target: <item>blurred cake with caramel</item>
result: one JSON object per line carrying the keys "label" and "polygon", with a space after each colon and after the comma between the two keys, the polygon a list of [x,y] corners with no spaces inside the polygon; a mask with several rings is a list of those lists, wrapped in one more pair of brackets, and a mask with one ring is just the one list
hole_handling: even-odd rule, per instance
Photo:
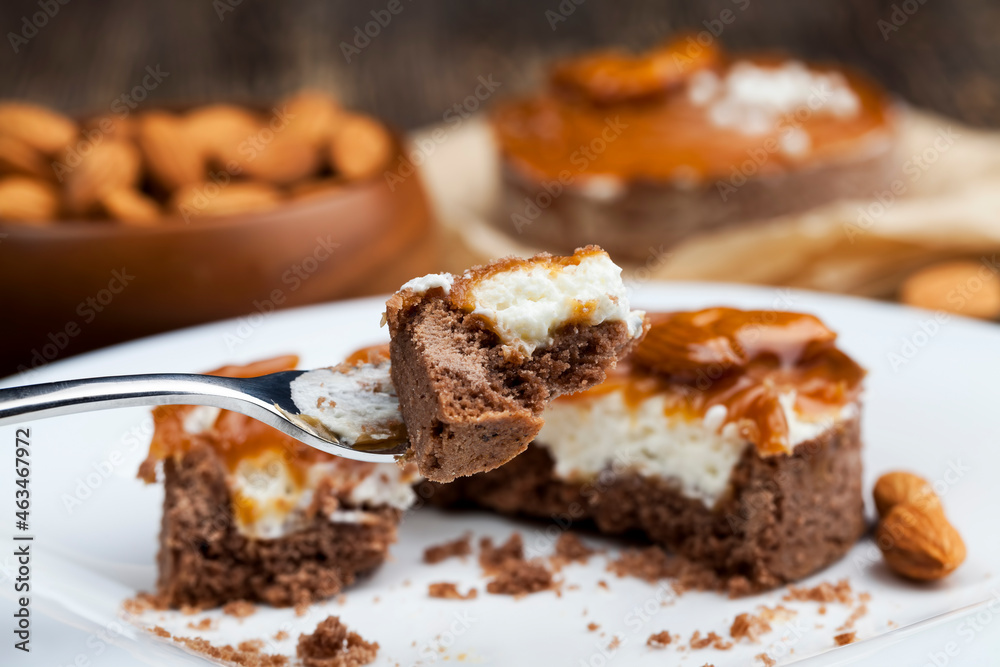
{"label": "blurred cake with caramel", "polygon": [[529,97],[509,101],[496,109],[491,120],[502,155],[503,200],[492,224],[527,243],[553,251],[565,251],[587,243],[600,244],[616,259],[642,261],[653,247],[672,244],[693,233],[800,212],[831,201],[865,195],[889,180],[895,167],[896,115],[887,93],[862,76],[843,67],[810,64],[773,56],[735,57],[691,39],[679,39],[637,56],[615,51],[588,54],[554,65],[547,89]]}

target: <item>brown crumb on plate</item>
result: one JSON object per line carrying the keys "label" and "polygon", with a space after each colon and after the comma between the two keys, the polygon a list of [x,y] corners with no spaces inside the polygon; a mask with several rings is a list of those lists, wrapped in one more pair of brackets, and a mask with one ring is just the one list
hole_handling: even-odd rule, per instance
{"label": "brown crumb on plate", "polygon": [[289,633],[283,630],[279,630],[272,638],[276,641],[283,641],[289,637]]}
{"label": "brown crumb on plate", "polygon": [[447,582],[437,582],[429,584],[428,593],[430,597],[446,599],[468,600],[477,598],[477,590],[471,587],[468,592],[464,594],[460,593],[455,583]]}
{"label": "brown crumb on plate", "polygon": [[702,637],[701,632],[696,630],[689,641],[689,645],[692,650],[699,650],[711,647],[717,650],[730,650],[734,643],[725,641],[722,637],[713,631]]}
{"label": "brown crumb on plate", "polygon": [[835,636],[834,640],[837,646],[843,646],[852,643],[856,641],[856,631],[850,631]]}
{"label": "brown crumb on plate", "polygon": [[192,622],[187,623],[187,627],[195,630],[204,631],[213,629],[213,622],[210,617],[206,617],[201,619],[196,623]]}
{"label": "brown crumb on plate", "polygon": [[651,648],[660,649],[664,648],[670,644],[673,639],[669,632],[665,630],[658,633],[651,634],[646,641],[646,645]]}
{"label": "brown crumb on plate", "polygon": [[524,562],[523,541],[520,533],[514,531],[505,543],[499,546],[494,546],[492,539],[484,536],[480,541],[480,550],[479,563],[485,573],[490,574],[497,572],[509,562]]}
{"label": "brown crumb on plate", "polygon": [[848,579],[843,579],[834,584],[823,582],[813,588],[805,588],[793,586],[788,586],[788,592],[782,599],[786,601],[811,601],[825,603],[837,602],[841,604],[851,604],[854,596]]}
{"label": "brown crumb on plate", "polygon": [[289,659],[285,656],[261,653],[260,649],[265,644],[259,640],[250,640],[244,642],[237,648],[230,645],[218,646],[213,645],[205,639],[194,637],[173,636],[162,627],[155,626],[150,630],[159,637],[170,638],[193,652],[215,660],[228,663],[242,667],[283,667],[289,664]]}
{"label": "brown crumb on plate", "polygon": [[467,534],[462,537],[452,541],[428,547],[424,550],[423,557],[424,563],[431,564],[435,564],[452,557],[462,557],[472,554],[472,549],[470,541],[471,535]]}
{"label": "brown crumb on plate", "polygon": [[224,614],[238,618],[245,618],[255,614],[257,610],[254,604],[245,600],[236,600],[226,604],[221,608]]}
{"label": "brown crumb on plate", "polygon": [[498,569],[494,570],[495,576],[487,585],[487,591],[492,594],[512,595],[516,597],[520,597],[529,594],[553,589],[555,584],[552,574],[542,563],[519,560],[509,560]]}
{"label": "brown crumb on plate", "polygon": [[588,632],[593,632],[599,629],[600,625],[594,622],[588,623],[587,628]]}
{"label": "brown crumb on plate", "polygon": [[319,623],[312,634],[301,634],[299,638],[296,653],[305,667],[357,667],[374,662],[379,647],[378,643],[366,641],[356,633],[351,631],[335,616],[330,616]]}
{"label": "brown crumb on plate", "polygon": [[618,648],[621,644],[621,639],[616,634],[609,643],[607,649],[610,650],[614,650]]}
{"label": "brown crumb on plate", "polygon": [[308,612],[310,606],[310,602],[301,602],[296,604],[294,608],[294,612],[297,617],[305,616]]}
{"label": "brown crumb on plate", "polygon": [[762,667],[774,667],[777,663],[775,659],[765,653],[760,653],[754,657],[761,662]]}
{"label": "brown crumb on plate", "polygon": [[554,548],[555,554],[555,558],[563,562],[578,562],[585,563],[596,551],[585,544],[574,534],[565,531],[557,540]]}
{"label": "brown crumb on plate", "polygon": [[738,642],[742,639],[746,639],[752,643],[757,643],[762,635],[771,632],[772,628],[768,620],[759,615],[748,613],[741,613],[734,620],[730,628],[730,635],[734,640]]}

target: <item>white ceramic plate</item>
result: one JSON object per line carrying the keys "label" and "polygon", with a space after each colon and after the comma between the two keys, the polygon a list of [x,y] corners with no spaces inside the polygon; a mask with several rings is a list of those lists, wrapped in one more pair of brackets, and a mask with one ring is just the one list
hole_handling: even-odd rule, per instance
{"label": "white ceramic plate", "polygon": [[[268,650],[293,654],[295,638],[330,613],[340,615],[350,627],[381,644],[379,664],[426,664],[461,661],[477,664],[602,665],[623,664],[745,665],[764,652],[780,663],[837,664],[978,664],[977,656],[997,655],[1000,605],[1000,582],[991,577],[1000,558],[996,518],[1000,495],[1000,452],[997,429],[1000,328],[955,317],[941,321],[932,313],[847,298],[776,289],[700,284],[645,284],[634,287],[634,303],[649,310],[698,308],[714,305],[786,309],[816,313],[841,334],[841,345],[869,369],[864,420],[866,489],[881,471],[910,468],[933,480],[968,547],[968,561],[948,580],[924,587],[902,582],[885,569],[871,540],[862,540],[842,561],[803,584],[848,578],[854,590],[870,592],[869,612],[857,622],[859,644],[833,649],[833,637],[850,610],[832,603],[821,616],[818,603],[783,603],[798,612],[756,645],[742,643],[727,651],[649,650],[645,638],[664,629],[688,639],[695,630],[726,636],[734,616],[762,605],[781,604],[782,590],[738,601],[707,593],[689,593],[663,606],[664,588],[606,573],[604,557],[563,569],[563,595],[546,592],[519,599],[484,594],[484,582],[473,560],[429,566],[419,562],[423,547],[469,532],[501,539],[520,529],[531,554],[547,553],[554,533],[545,523],[520,522],[477,512],[452,515],[425,508],[406,516],[390,563],[346,593],[346,599],[313,606],[304,618],[288,610],[265,609],[242,621],[222,616],[215,630],[199,632],[185,626],[209,614],[150,613],[138,621],[220,644],[288,631],[292,639],[272,643]],[[130,409],[31,422],[31,534],[35,535],[32,580],[35,653],[13,652],[7,639],[0,651],[1,664],[191,664],[201,661],[121,620],[120,602],[126,597],[152,588],[162,489],[137,482],[134,475],[148,444],[151,422],[147,409]],[[359,346],[386,339],[378,324],[382,301],[365,299],[228,321],[130,343],[57,363],[4,383],[12,384],[122,373],[196,371],[288,352],[300,353],[303,367],[329,365]],[[4,548],[0,631],[9,638],[16,562]],[[480,588],[479,598],[469,602],[429,599],[426,584],[444,580]],[[0,429],[0,488],[13,489],[14,428]],[[0,496],[7,534],[15,533],[12,491]],[[616,548],[615,540],[584,537],[596,546]],[[617,634],[620,646],[607,648]]]}

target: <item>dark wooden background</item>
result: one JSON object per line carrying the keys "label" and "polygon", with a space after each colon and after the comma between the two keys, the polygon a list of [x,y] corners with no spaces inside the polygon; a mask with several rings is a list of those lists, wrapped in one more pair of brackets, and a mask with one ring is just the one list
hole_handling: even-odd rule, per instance
{"label": "dark wooden background", "polygon": [[[444,111],[474,90],[478,76],[492,74],[507,95],[536,83],[546,58],[594,46],[620,44],[641,49],[683,28],[701,29],[728,8],[735,18],[719,37],[731,49],[778,48],[809,58],[842,60],[867,70],[908,101],[980,125],[1000,125],[1000,1],[988,0],[721,0],[658,2],[654,0],[561,0],[574,10],[553,29],[545,11],[559,11],[560,0],[514,0],[506,2],[398,0],[402,9],[349,64],[339,44],[353,41],[355,28],[373,20],[370,11],[385,10],[390,0],[340,2],[227,0],[172,0],[165,2],[123,0],[40,0],[60,10],[14,54],[7,32],[21,33],[22,19],[41,11],[37,0],[5,0],[0,7],[0,25],[6,37],[0,48],[0,97],[29,98],[75,112],[106,110],[115,98],[141,82],[144,68],[157,65],[170,74],[141,105],[225,98],[262,102],[307,84],[334,90],[348,103],[376,113],[405,129],[440,120]],[[894,9],[898,30],[884,31],[878,21],[892,25]]]}

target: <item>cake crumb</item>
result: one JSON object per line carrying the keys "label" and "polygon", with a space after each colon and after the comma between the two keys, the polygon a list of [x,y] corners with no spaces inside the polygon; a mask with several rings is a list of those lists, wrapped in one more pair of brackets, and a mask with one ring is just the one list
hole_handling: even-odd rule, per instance
{"label": "cake crumb", "polygon": [[671,643],[673,639],[669,632],[665,630],[658,633],[651,634],[646,641],[646,645],[651,648],[660,649],[667,647]]}
{"label": "cake crumb", "polygon": [[522,597],[528,594],[554,589],[554,583],[552,573],[540,563],[524,561],[509,560],[501,568],[494,570],[495,576],[487,585],[487,592],[493,594],[512,595],[516,597]]}
{"label": "cake crumb", "polygon": [[373,662],[377,654],[379,646],[377,642],[368,642],[356,633],[351,631],[335,616],[330,616],[319,623],[312,634],[300,634],[295,653],[305,667],[357,667]]}
{"label": "cake crumb", "polygon": [[788,586],[788,592],[782,599],[786,601],[811,601],[825,603],[837,602],[841,604],[851,604],[854,596],[848,579],[843,579],[834,584],[823,582],[812,588],[804,588],[793,586]]}
{"label": "cake crumb", "polygon": [[213,626],[213,622],[210,617],[206,617],[201,619],[196,623],[192,622],[187,623],[187,627],[191,629],[202,631],[210,630],[214,629]]}
{"label": "cake crumb", "polygon": [[598,587],[599,587],[606,590],[610,590],[608,583],[604,580],[599,580],[597,583]]}
{"label": "cake crumb", "polygon": [[588,632],[593,632],[599,629],[600,625],[594,622],[588,623],[587,628]]}
{"label": "cake crumb", "polygon": [[699,650],[711,647],[717,650],[730,650],[734,643],[725,641],[724,638],[713,631],[708,632],[706,636],[702,637],[700,631],[695,630],[688,644],[692,650]]}
{"label": "cake crumb", "polygon": [[596,551],[585,544],[574,533],[564,532],[555,543],[554,552],[555,550],[554,559],[565,563],[574,562],[586,563],[589,559]]}
{"label": "cake crumb", "polygon": [[283,641],[289,637],[289,633],[283,630],[279,630],[272,638],[276,641]]}
{"label": "cake crumb", "polygon": [[611,561],[606,568],[620,577],[632,576],[654,584],[661,579],[672,577],[675,571],[668,556],[661,548],[652,546],[641,549],[629,549],[622,552],[618,559]]}
{"label": "cake crumb", "polygon": [[172,634],[160,626],[156,625],[149,628],[150,632],[155,635],[164,638],[170,638]]}
{"label": "cake crumb", "polygon": [[305,616],[308,612],[310,605],[308,601],[297,603],[294,608],[294,612],[297,617],[301,617]]}
{"label": "cake crumb", "polygon": [[775,659],[765,653],[760,653],[755,656],[756,659],[761,661],[762,667],[774,667],[777,663]]}
{"label": "cake crumb", "polygon": [[257,610],[254,604],[245,600],[236,600],[225,604],[222,608],[223,614],[235,617],[240,619],[248,617],[256,613]]}
{"label": "cake crumb", "polygon": [[609,643],[607,647],[608,650],[614,650],[621,646],[621,639],[616,634]]}
{"label": "cake crumb", "polygon": [[761,636],[772,631],[772,627],[768,621],[764,617],[749,613],[741,613],[734,620],[730,628],[730,634],[731,638],[738,642],[742,639],[746,639],[751,643],[757,643]]}
{"label": "cake crumb", "polygon": [[471,535],[467,533],[462,537],[452,541],[428,547],[424,550],[423,557],[423,562],[429,564],[436,564],[453,557],[462,557],[472,554],[472,549],[470,541]]}
{"label": "cake crumb", "polygon": [[472,588],[465,594],[460,593],[455,583],[447,582],[438,582],[429,584],[428,593],[430,597],[446,599],[468,600],[477,598],[477,588]]}
{"label": "cake crumb", "polygon": [[868,609],[866,604],[862,603],[855,608],[854,608],[843,624],[836,629],[839,631],[844,631],[852,629],[857,621],[868,613]]}
{"label": "cake crumb", "polygon": [[524,562],[523,540],[519,532],[514,532],[503,545],[495,547],[490,537],[483,537],[480,541],[480,550],[479,563],[485,573],[490,574],[497,572],[510,562]]}
{"label": "cake crumb", "polygon": [[204,639],[195,637],[174,636],[163,628],[155,625],[151,631],[158,636],[171,639],[192,651],[203,656],[242,667],[283,667],[289,664],[289,660],[286,656],[261,653],[260,650],[264,644],[261,640],[250,640],[242,642],[237,649],[230,645],[216,646]]}
{"label": "cake crumb", "polygon": [[856,641],[856,631],[850,631],[835,636],[834,640],[837,646],[843,646],[852,643]]}
{"label": "cake crumb", "polygon": [[141,615],[147,611],[152,610],[164,610],[169,607],[156,596],[146,592],[139,592],[133,597],[125,599],[122,603],[123,610],[132,615]]}

